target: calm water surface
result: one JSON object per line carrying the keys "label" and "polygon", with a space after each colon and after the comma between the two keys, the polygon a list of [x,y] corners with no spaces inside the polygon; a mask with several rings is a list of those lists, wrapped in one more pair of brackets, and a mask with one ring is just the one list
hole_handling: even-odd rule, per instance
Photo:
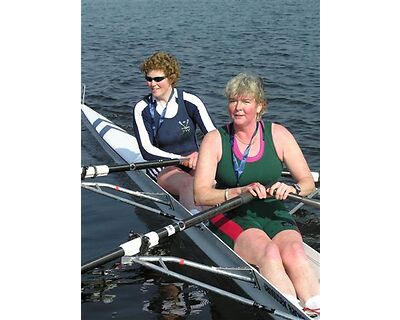
{"label": "calm water surface", "polygon": [[[263,76],[269,100],[269,111],[265,117],[286,126],[295,135],[313,171],[319,171],[319,126],[319,2],[312,0],[295,1],[281,0],[256,1],[252,0],[217,0],[211,1],[161,0],[82,0],[82,81],[86,86],[86,103],[127,130],[132,132],[131,108],[133,103],[149,92],[138,67],[142,60],[157,50],[167,50],[180,60],[182,76],[178,85],[197,94],[203,99],[216,125],[225,124],[228,120],[223,90],[227,81],[240,71],[251,71]],[[230,301],[206,292],[200,288],[182,283],[136,267],[125,272],[106,270],[102,274],[82,276],[82,319],[229,319],[260,318],[262,315]],[[82,195],[82,262],[112,250],[126,240],[130,231],[145,232],[166,224],[166,220],[159,217],[150,217],[148,213],[83,190]],[[306,209],[295,215],[307,242],[319,250],[319,212],[311,209]],[[108,164],[112,162],[82,125],[82,164]],[[187,257],[195,254],[179,238],[159,249],[164,252]],[[130,188],[135,188],[123,173],[102,180]]]}

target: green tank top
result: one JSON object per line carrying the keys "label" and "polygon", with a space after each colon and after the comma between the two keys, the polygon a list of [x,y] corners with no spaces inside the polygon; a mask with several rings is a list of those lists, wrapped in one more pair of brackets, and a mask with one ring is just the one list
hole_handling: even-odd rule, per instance
{"label": "green tank top", "polygon": [[[257,181],[264,185],[271,185],[279,180],[283,167],[282,163],[277,155],[273,142],[271,129],[272,124],[269,120],[262,123],[263,132],[260,150],[258,154],[254,157],[248,157],[244,170],[239,180],[239,186],[244,186]],[[218,164],[216,174],[217,188],[222,189],[236,187],[236,179],[232,157],[235,156],[232,151],[232,147],[230,141],[229,126],[225,126],[218,129],[221,135],[222,147],[222,157]],[[240,153],[235,143],[234,148],[237,155]],[[236,157],[239,164],[242,159],[242,155]]]}
{"label": "green tank top", "polygon": [[[250,228],[258,228],[266,232],[271,238],[281,231],[289,229],[294,230],[298,230],[295,222],[293,218],[288,212],[283,202],[274,198],[268,198],[264,199],[255,199],[249,203],[243,205],[224,214],[228,220],[232,220],[241,226],[244,230]],[[272,123],[268,121],[262,123],[263,132],[260,151],[258,155],[254,157],[249,157],[243,172],[239,180],[239,186],[244,186],[256,181],[268,186],[272,185],[280,179],[283,167],[282,163],[277,155],[273,142],[271,129]],[[223,189],[236,187],[236,178],[232,159],[233,155],[232,148],[230,142],[229,125],[218,129],[220,133],[222,142],[222,157],[217,167],[216,179],[217,183],[217,188]],[[216,226],[211,223],[211,230],[215,232],[224,241],[233,248],[234,246],[234,241]],[[238,162],[240,163],[242,155],[239,155]],[[239,150],[236,150],[236,154],[240,154]]]}

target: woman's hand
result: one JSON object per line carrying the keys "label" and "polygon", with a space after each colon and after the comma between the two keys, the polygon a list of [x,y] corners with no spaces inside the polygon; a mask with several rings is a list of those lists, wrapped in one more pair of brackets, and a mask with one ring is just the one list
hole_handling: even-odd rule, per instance
{"label": "woman's hand", "polygon": [[229,199],[242,193],[249,192],[254,196],[260,198],[258,199],[263,199],[267,198],[274,197],[279,200],[285,200],[289,193],[297,193],[294,187],[281,182],[277,182],[270,187],[265,189],[265,186],[258,182],[255,182],[248,185],[241,187],[233,188],[229,189]]}
{"label": "woman's hand", "polygon": [[[233,190],[237,191],[238,195],[242,193],[249,192],[254,196],[260,198],[258,199],[263,199],[267,197],[268,196],[267,191],[264,185],[263,185],[258,182],[254,182],[246,186],[235,188]],[[231,192],[228,193],[231,194]]]}
{"label": "woman's hand", "polygon": [[276,183],[271,186],[271,187],[266,189],[266,190],[271,197],[274,197],[279,200],[285,200],[287,197],[289,193],[296,193],[296,191],[294,187],[281,182],[276,182]]}
{"label": "woman's hand", "polygon": [[183,157],[188,159],[183,163],[183,165],[188,167],[194,170],[196,169],[197,162],[198,158],[198,152],[194,152],[186,156]]}

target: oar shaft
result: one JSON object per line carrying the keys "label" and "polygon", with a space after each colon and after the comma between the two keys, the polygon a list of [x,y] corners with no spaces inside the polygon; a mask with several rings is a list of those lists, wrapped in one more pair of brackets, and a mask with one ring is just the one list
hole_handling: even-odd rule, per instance
{"label": "oar shaft", "polygon": [[184,220],[185,222],[186,228],[188,228],[211,218],[218,213],[223,213],[240,206],[251,201],[256,198],[249,192],[247,192],[240,195],[222,203],[221,205],[210,208],[204,211],[202,215],[195,215]]}
{"label": "oar shaft", "polygon": [[[133,239],[120,245],[121,246],[110,253],[87,263],[81,267],[81,273],[83,273],[100,266],[115,259],[119,258],[125,255],[136,255],[142,251],[142,247],[149,248],[153,247],[158,244],[160,240],[166,238],[209,219],[213,217],[219,213],[223,213],[240,206],[251,201],[256,198],[251,193],[246,192],[221,204],[221,205],[210,208],[190,217],[189,217],[178,222],[148,233],[142,237]],[[147,243],[143,242],[146,238]]]}
{"label": "oar shaft", "polygon": [[[139,170],[151,168],[163,167],[177,165],[181,164],[188,159],[185,159],[187,158],[183,159],[177,159],[159,160],[143,162],[133,163],[129,165],[128,164],[128,168],[124,170],[126,171],[129,170]],[[125,171],[119,169],[118,166],[113,166],[115,167],[110,167],[110,172]]]}
{"label": "oar shaft", "polygon": [[118,172],[130,171],[131,169],[131,164],[127,164],[125,165],[111,166],[107,167],[109,168],[109,173]]}
{"label": "oar shaft", "polygon": [[154,232],[158,234],[158,241],[168,237],[177,232],[180,232],[212,218],[218,214],[223,213],[249,202],[255,198],[251,193],[247,192],[238,196],[228,200],[219,205],[212,207],[201,212],[197,214],[182,220],[178,222],[159,229]]}
{"label": "oar shaft", "polygon": [[109,173],[139,170],[153,168],[170,166],[183,164],[188,159],[184,158],[179,159],[175,159],[159,160],[126,164],[111,166],[103,165],[91,166],[87,166],[81,167],[81,179],[89,178],[93,178],[101,176],[105,176],[109,174]]}
{"label": "oar shaft", "polygon": [[81,273],[84,273],[108,262],[119,258],[123,256],[124,256],[124,251],[122,248],[118,248],[103,256],[86,263],[85,264],[81,266]]}
{"label": "oar shaft", "polygon": [[320,208],[320,202],[318,200],[312,199],[307,198],[296,195],[290,193],[289,195],[288,193],[288,198],[294,200],[296,200],[304,203],[305,204],[319,208]]}

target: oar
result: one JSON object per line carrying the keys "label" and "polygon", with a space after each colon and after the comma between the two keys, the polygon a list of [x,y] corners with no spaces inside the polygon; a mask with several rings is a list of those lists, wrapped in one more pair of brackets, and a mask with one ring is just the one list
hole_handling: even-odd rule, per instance
{"label": "oar", "polygon": [[294,200],[302,202],[305,204],[319,208],[320,208],[320,201],[315,199],[312,199],[304,197],[289,193],[288,196],[288,198]]}
{"label": "oar", "polygon": [[[289,193],[287,197],[288,199],[302,202],[305,204],[310,205],[315,207],[320,208],[320,202],[317,200],[304,197],[296,195],[292,193]],[[277,190],[275,189],[273,193],[274,197],[275,195]]]}
{"label": "oar", "polygon": [[161,167],[171,166],[183,164],[188,158],[180,158],[182,159],[177,159],[159,160],[127,164],[111,166],[104,165],[90,166],[83,166],[81,169],[81,179],[89,178],[93,178],[101,176],[106,176],[110,173],[117,172],[130,171]]}
{"label": "oar", "polygon": [[190,217],[182,220],[178,222],[148,233],[141,237],[133,239],[120,245],[120,246],[109,253],[105,255],[86,263],[81,266],[81,273],[84,273],[97,267],[126,255],[132,256],[140,253],[142,254],[149,249],[157,245],[161,239],[166,238],[209,219],[213,217],[219,213],[223,213],[240,206],[251,201],[256,198],[249,192],[246,192],[219,205],[208,209]]}

